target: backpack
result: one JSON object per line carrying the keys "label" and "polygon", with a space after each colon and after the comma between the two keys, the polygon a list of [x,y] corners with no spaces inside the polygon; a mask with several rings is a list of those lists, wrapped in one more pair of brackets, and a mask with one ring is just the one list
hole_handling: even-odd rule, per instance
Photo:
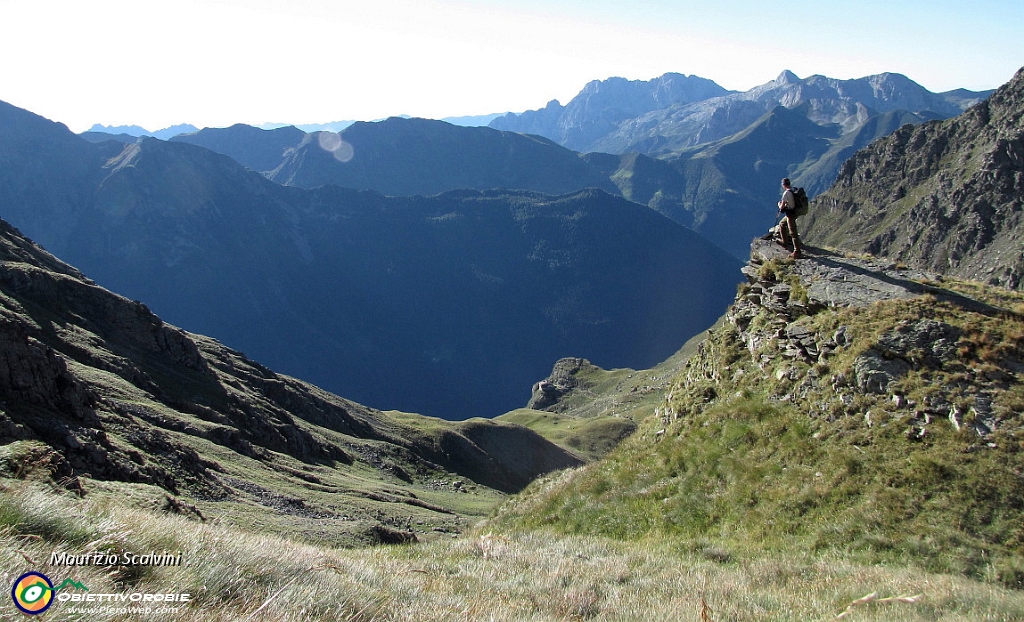
{"label": "backpack", "polygon": [[806,215],[809,209],[809,199],[803,187],[793,187],[792,189],[795,201],[794,216],[800,217]]}

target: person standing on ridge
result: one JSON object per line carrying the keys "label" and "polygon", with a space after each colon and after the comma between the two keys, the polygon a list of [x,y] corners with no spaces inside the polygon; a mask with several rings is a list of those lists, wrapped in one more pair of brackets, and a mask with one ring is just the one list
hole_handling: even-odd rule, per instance
{"label": "person standing on ridge", "polygon": [[791,183],[789,178],[783,178],[781,183],[783,190],[782,197],[778,203],[779,213],[785,215],[779,226],[779,230],[781,237],[783,246],[789,248],[789,241],[792,241],[792,252],[790,257],[794,259],[802,257],[802,255],[796,221],[796,198],[791,188]]}

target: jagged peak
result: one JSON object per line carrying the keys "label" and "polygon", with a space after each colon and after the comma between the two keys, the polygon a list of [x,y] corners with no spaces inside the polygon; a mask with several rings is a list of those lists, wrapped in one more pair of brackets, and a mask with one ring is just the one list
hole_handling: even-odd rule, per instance
{"label": "jagged peak", "polygon": [[801,79],[791,71],[787,69],[781,72],[774,82],[778,86],[789,84],[795,84],[801,82]]}

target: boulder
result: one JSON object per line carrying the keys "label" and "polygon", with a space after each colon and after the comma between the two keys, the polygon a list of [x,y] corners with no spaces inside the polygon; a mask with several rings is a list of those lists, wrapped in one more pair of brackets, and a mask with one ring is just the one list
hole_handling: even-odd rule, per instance
{"label": "boulder", "polygon": [[900,358],[888,359],[879,351],[874,349],[869,349],[855,359],[853,366],[856,386],[862,390],[870,393],[881,394],[887,393],[891,383],[895,381],[907,373],[911,368],[910,364]]}

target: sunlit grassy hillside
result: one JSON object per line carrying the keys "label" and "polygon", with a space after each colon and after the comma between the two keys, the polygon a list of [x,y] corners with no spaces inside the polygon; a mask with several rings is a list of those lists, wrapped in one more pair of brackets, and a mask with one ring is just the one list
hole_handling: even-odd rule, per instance
{"label": "sunlit grassy hillside", "polygon": [[[508,503],[493,524],[495,529],[549,529],[562,534],[590,534],[630,541],[665,538],[729,559],[757,559],[806,555],[856,564],[901,564],[920,572],[952,573],[1016,588],[1024,588],[1024,383],[1024,299],[1019,294],[967,284],[925,284],[932,294],[841,309],[815,309],[787,264],[774,263],[762,276],[782,286],[802,311],[784,320],[765,307],[751,313],[734,308],[672,385],[659,412],[603,461],[544,479]],[[830,349],[827,356],[809,357],[803,349]]]}

